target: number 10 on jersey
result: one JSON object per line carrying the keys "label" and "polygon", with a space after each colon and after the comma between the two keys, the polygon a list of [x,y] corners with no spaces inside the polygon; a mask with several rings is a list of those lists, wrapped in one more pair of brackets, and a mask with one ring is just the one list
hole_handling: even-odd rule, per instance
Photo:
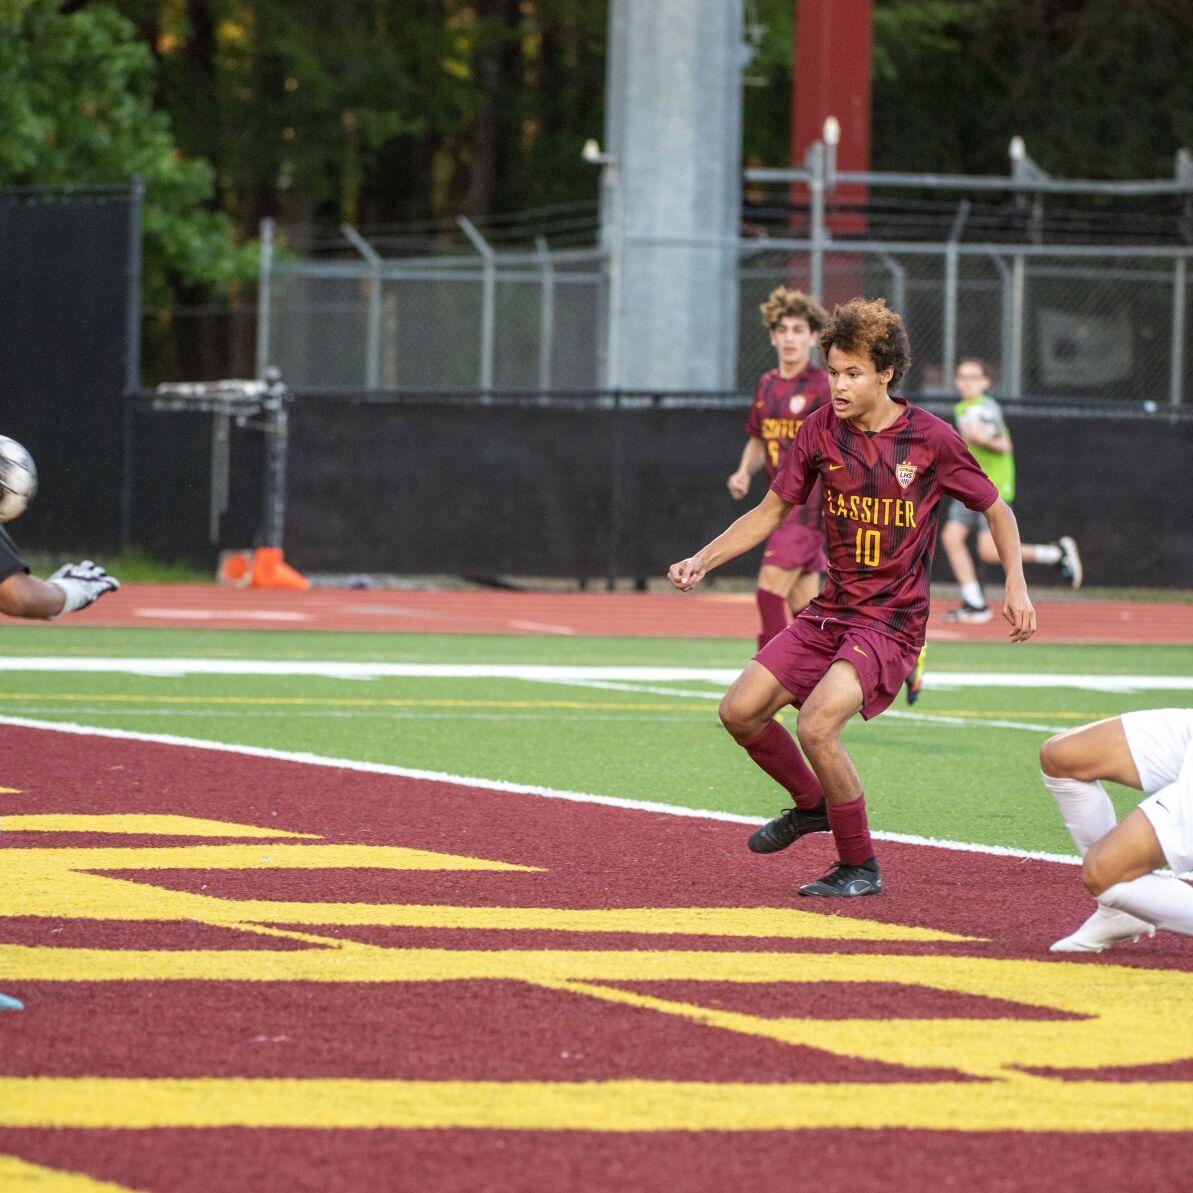
{"label": "number 10 on jersey", "polygon": [[880,550],[881,542],[879,530],[859,528],[857,532],[855,555],[855,561],[868,567],[877,567],[880,562]]}

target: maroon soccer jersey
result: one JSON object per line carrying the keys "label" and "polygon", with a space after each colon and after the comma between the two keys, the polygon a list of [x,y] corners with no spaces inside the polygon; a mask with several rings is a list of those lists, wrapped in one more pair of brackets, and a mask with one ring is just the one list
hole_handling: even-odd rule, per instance
{"label": "maroon soccer jersey", "polygon": [[801,616],[869,624],[918,647],[923,641],[929,605],[930,569],[937,536],[938,507],[943,494],[956,497],[972,510],[986,510],[998,500],[998,493],[951,425],[902,399],[895,399],[904,409],[893,424],[877,433],[860,432],[826,406],[806,419],[771,486],[786,502],[803,503],[820,480],[829,563],[826,587]]}
{"label": "maroon soccer jersey", "polygon": [[[830,392],[827,372],[810,364],[792,378],[783,378],[777,369],[768,370],[759,380],[745,428],[748,435],[762,440],[765,450],[764,461],[769,480],[773,481],[803,422],[810,414],[829,403]],[[821,525],[819,492],[813,489],[788,516],[791,521],[818,529]]]}

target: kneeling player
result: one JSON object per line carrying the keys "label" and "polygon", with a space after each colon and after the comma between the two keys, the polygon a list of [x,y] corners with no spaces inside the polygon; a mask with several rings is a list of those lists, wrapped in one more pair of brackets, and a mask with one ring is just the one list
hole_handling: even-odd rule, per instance
{"label": "kneeling player", "polygon": [[[1060,734],[1046,741],[1041,751],[1042,779],[1057,803],[1065,823],[1083,859],[1082,879],[1099,906],[1078,930],[1050,946],[1053,952],[1100,952],[1118,942],[1154,935],[1156,927],[1193,936],[1193,888],[1172,874],[1154,873],[1167,865],[1177,874],[1193,871],[1193,709],[1164,709],[1128,713]],[[1149,796],[1119,824],[1101,781],[1108,780],[1146,792]]]}
{"label": "kneeling player", "polygon": [[[889,393],[910,367],[910,349],[902,321],[881,301],[854,300],[836,310],[821,335],[830,378],[831,405],[805,419],[763,502],[693,556],[671,565],[668,578],[681,590],[691,589],[708,571],[758,545],[821,483],[828,549],[828,580],[823,593],[761,650],[729,689],[719,709],[723,724],[752,760],[791,795],[796,805],[755,832],[748,843],[753,852],[776,852],[810,832],[832,831],[840,860],[828,875],[799,889],[802,896],[852,896],[880,894],[881,882],[868,827],[860,779],[839,737],[855,713],[869,719],[888,707],[914,667],[923,643],[929,604],[929,574],[941,497],[947,493],[984,512],[1007,576],[1004,609],[1015,642],[1034,634],[1035,617],[1023,577],[1015,518],[949,424]],[[797,742],[773,717],[786,704],[798,706]]]}

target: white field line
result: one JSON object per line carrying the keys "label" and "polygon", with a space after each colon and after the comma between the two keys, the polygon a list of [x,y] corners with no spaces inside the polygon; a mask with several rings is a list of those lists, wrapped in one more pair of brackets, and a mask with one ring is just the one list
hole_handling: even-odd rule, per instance
{"label": "white field line", "polygon": [[[588,666],[470,663],[455,664],[183,658],[12,656],[0,658],[0,672],[94,672],[165,676],[206,674],[229,675],[307,676],[340,679],[414,678],[509,679],[542,682],[603,681],[649,683],[700,681],[728,686],[740,672],[740,668],[637,666]],[[1193,676],[964,672],[936,672],[928,671],[927,685],[940,690],[959,688],[1066,688],[1117,693],[1193,690]]]}
{"label": "white field line", "polygon": [[[5,716],[0,716],[0,724],[57,733],[168,745],[375,774],[387,775],[509,793],[534,795],[545,798],[613,807],[629,810],[748,825],[760,824],[762,819],[727,812],[694,809],[666,804],[585,793],[383,764],[331,758],[304,752],[293,752],[163,734],[156,734]],[[907,834],[873,831],[871,835],[882,840],[996,856],[1079,865],[1080,859],[1072,856],[923,837]]]}
{"label": "white field line", "polygon": [[145,618],[160,619],[205,621],[219,620],[285,621],[298,622],[309,621],[313,619],[310,613],[291,611],[243,610],[218,610],[170,607],[171,608],[137,608],[133,610],[134,615]]}

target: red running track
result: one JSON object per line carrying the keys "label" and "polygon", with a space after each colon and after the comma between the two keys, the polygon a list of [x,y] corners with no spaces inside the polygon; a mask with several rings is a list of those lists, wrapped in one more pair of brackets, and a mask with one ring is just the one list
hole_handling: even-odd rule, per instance
{"label": "red running track", "polygon": [[[755,607],[751,595],[618,594],[474,591],[316,589],[303,592],[174,585],[131,585],[70,620],[71,625],[126,627],[362,631],[536,635],[752,638],[757,632]],[[1059,643],[1193,644],[1193,605],[1080,599],[1040,600],[1037,641]],[[951,603],[937,600],[929,624],[928,639],[944,641],[1003,641],[1007,629],[999,616],[985,626],[957,626],[942,620]]]}

